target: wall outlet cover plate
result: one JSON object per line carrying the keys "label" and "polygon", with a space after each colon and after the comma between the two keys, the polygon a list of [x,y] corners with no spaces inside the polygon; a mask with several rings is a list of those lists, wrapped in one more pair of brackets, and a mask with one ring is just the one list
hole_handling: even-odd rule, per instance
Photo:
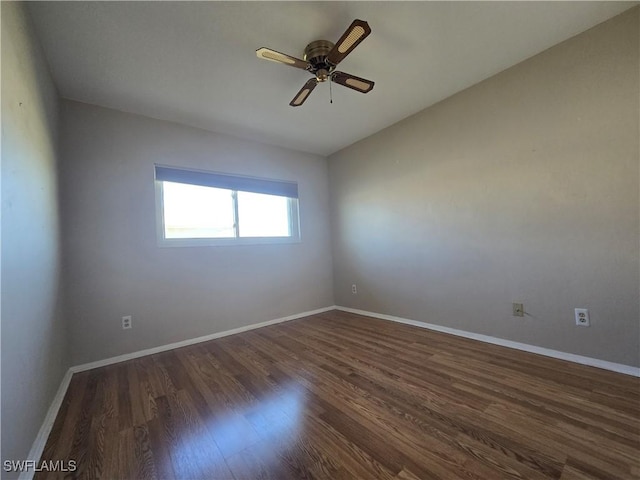
{"label": "wall outlet cover plate", "polygon": [[523,305],[522,303],[513,303],[513,316],[517,316],[522,317],[524,316],[524,312]]}
{"label": "wall outlet cover plate", "polygon": [[575,321],[577,326],[582,326],[586,327],[590,326],[590,322],[589,313],[588,309],[584,308],[574,308],[575,317]]}

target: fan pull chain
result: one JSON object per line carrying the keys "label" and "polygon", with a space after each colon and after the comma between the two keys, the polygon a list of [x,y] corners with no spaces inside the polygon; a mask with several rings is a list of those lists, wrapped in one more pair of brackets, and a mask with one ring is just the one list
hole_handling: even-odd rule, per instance
{"label": "fan pull chain", "polygon": [[333,102],[332,99],[332,84],[333,82],[331,77],[329,80],[330,84],[329,82],[330,88],[330,104],[334,103]]}

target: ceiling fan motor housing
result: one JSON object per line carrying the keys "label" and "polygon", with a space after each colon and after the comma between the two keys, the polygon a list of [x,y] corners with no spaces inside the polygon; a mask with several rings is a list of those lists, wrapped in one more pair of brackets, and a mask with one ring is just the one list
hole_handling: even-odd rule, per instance
{"label": "ceiling fan motor housing", "polygon": [[303,60],[308,61],[310,66],[309,71],[314,74],[319,82],[323,82],[327,80],[336,66],[326,61],[327,55],[335,45],[331,42],[326,40],[317,40],[308,44],[305,49]]}

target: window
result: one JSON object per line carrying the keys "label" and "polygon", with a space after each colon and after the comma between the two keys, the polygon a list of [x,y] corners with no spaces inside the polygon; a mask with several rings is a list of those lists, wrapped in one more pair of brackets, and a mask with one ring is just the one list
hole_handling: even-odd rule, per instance
{"label": "window", "polygon": [[155,165],[158,242],[165,246],[181,246],[299,242],[298,206],[298,189],[296,183],[291,182],[175,168]]}

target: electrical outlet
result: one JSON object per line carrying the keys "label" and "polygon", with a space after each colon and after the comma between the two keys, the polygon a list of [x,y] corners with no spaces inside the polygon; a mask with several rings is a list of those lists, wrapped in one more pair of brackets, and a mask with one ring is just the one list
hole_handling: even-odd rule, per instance
{"label": "electrical outlet", "polygon": [[357,288],[356,284],[352,284],[351,290],[352,288],[352,294],[357,294]]}
{"label": "electrical outlet", "polygon": [[122,328],[125,329],[131,329],[132,327],[132,316],[128,315],[130,316],[123,316],[122,319]]}
{"label": "electrical outlet", "polygon": [[513,316],[517,316],[522,317],[524,316],[524,312],[523,305],[522,303],[514,303],[512,304],[513,308]]}
{"label": "electrical outlet", "polygon": [[575,321],[577,326],[582,326],[586,327],[590,326],[590,322],[588,309],[584,308],[576,308],[574,309],[575,317]]}

